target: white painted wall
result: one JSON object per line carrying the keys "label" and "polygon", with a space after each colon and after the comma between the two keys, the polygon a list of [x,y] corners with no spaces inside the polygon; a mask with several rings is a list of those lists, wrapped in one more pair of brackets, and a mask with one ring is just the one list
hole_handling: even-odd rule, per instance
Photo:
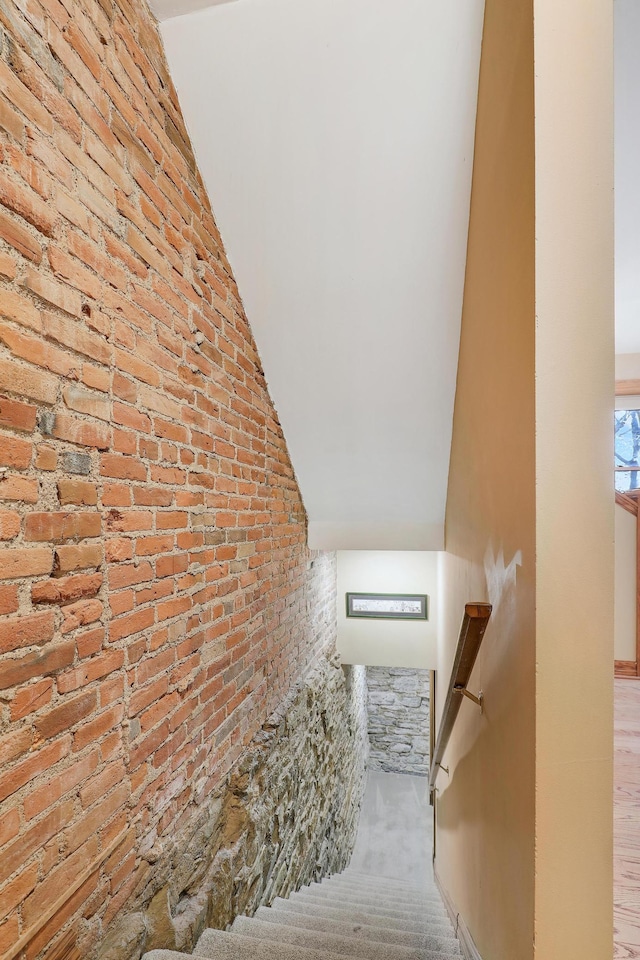
{"label": "white painted wall", "polygon": [[[337,555],[337,591],[338,651],[344,663],[386,666],[397,666],[435,669],[437,664],[438,608],[438,554],[434,552],[354,551],[339,551]],[[429,621],[408,621],[374,620],[346,618],[346,592],[421,593],[429,596]]]}
{"label": "white painted wall", "polygon": [[636,612],[637,580],[637,555],[636,542],[637,518],[616,503],[615,516],[615,629],[614,656],[615,660],[636,661]]}
{"label": "white painted wall", "polygon": [[640,273],[638,266],[640,255],[640,144],[640,58],[637,53],[640,48],[640,3],[636,0],[615,0],[615,203],[615,284],[616,316],[616,349],[618,353],[640,353]]}
{"label": "white painted wall", "polygon": [[[309,546],[325,549],[440,549],[442,540],[464,278],[478,78],[484,0],[456,0],[455,4],[420,0],[240,0],[166,20],[160,25],[170,67],[198,161],[256,341],[309,515]],[[154,0],[160,17],[190,8],[194,0]]]}
{"label": "white painted wall", "polygon": [[[627,354],[617,354],[616,359],[615,374],[616,380],[633,379],[640,379],[640,353],[631,353]],[[640,232],[640,221],[637,226]],[[640,320],[637,322],[640,324]]]}

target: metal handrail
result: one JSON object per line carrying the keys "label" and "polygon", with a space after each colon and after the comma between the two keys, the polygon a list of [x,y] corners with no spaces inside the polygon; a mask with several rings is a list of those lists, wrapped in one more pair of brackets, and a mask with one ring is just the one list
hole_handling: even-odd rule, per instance
{"label": "metal handrail", "polygon": [[439,771],[442,767],[442,760],[464,695],[483,709],[483,695],[481,691],[477,696],[468,691],[467,686],[492,610],[491,603],[467,603],[461,628],[445,703],[430,771],[429,786],[433,792]]}

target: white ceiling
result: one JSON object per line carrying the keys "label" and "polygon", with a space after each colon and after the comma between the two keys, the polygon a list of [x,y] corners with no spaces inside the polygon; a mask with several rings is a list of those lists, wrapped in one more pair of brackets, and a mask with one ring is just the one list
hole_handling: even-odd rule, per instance
{"label": "white ceiling", "polygon": [[[259,349],[308,512],[310,545],[323,548],[440,549],[442,542],[464,275],[483,7],[481,0],[239,0],[166,20],[161,25],[169,63],[196,154]],[[159,17],[200,0],[155,0],[154,9]]]}
{"label": "white ceiling", "polygon": [[616,277],[616,353],[640,353],[640,54],[640,0],[615,0],[615,228],[616,250],[615,271]]}

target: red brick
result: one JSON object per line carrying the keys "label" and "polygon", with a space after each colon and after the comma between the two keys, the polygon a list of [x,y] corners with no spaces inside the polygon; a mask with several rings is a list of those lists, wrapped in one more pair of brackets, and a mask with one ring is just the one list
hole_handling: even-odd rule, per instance
{"label": "red brick", "polygon": [[[112,351],[110,345],[105,341],[104,336],[83,327],[76,318],[64,317],[59,314],[45,310],[42,314],[42,329],[44,334],[64,346],[75,352],[86,356],[100,363],[110,363],[112,358]],[[75,308],[76,303],[68,305]]]}
{"label": "red brick", "polygon": [[23,727],[10,733],[0,737],[0,765],[7,766],[13,761],[25,754],[30,748],[32,744],[32,733],[30,727]]}
{"label": "red brick", "polygon": [[14,721],[21,719],[31,713],[35,712],[49,703],[52,697],[53,683],[51,679],[45,678],[27,686],[17,692],[14,698],[11,702],[11,720]]}
{"label": "red brick", "polygon": [[7,549],[0,549],[0,580],[16,579],[50,573],[53,565],[53,553],[50,548],[40,547],[33,548]]}
{"label": "red brick", "polygon": [[156,521],[157,529],[173,529],[186,528],[188,525],[188,514],[183,511],[171,511],[169,512],[158,512]]}
{"label": "red brick", "polygon": [[58,688],[61,693],[70,692],[105,676],[122,667],[124,660],[124,651],[120,650],[103,651],[99,656],[91,658],[78,667],[58,676]]}
{"label": "red brick", "polygon": [[[85,414],[109,422],[111,421],[111,405],[109,400],[98,394],[94,394],[89,391],[72,384],[68,384],[63,389],[63,398],[65,403],[68,408],[80,413]],[[115,422],[119,422],[116,418]]]}
{"label": "red brick", "polygon": [[0,815],[0,847],[2,847],[11,840],[19,833],[20,827],[20,815],[18,809],[15,807]]}
{"label": "red brick", "polygon": [[96,300],[100,299],[102,286],[98,278],[90,271],[85,268],[76,260],[57,247],[50,245],[48,249],[48,256],[53,273],[77,290]]}
{"label": "red brick", "polygon": [[0,950],[3,954],[11,949],[19,939],[19,921],[18,914],[16,912],[0,925]]}
{"label": "red brick", "polygon": [[128,510],[123,511],[113,510],[107,515],[105,524],[107,531],[114,532],[120,532],[147,531],[153,528],[154,515],[150,511]]}
{"label": "red brick", "polygon": [[24,805],[24,811],[26,819],[31,819],[41,813],[67,793],[91,776],[95,771],[99,763],[99,753],[97,749],[92,751],[86,756],[73,762],[57,775],[49,778],[46,784],[34,791],[25,798]]}
{"label": "red brick", "polygon": [[46,444],[40,444],[36,450],[36,461],[35,465],[37,470],[54,471],[57,466],[57,453],[56,449]]}
{"label": "red brick", "polygon": [[0,425],[27,432],[31,432],[35,429],[37,410],[36,406],[4,397],[0,397]]}
{"label": "red brick", "polygon": [[107,450],[110,445],[111,430],[108,426],[87,421],[65,414],[56,414],[53,432],[54,437],[83,446],[94,447],[100,450]]}
{"label": "red brick", "polygon": [[88,722],[80,726],[74,736],[74,751],[81,751],[88,745],[100,741],[104,735],[114,730],[122,720],[124,708],[121,702],[91,718]]}
{"label": "red brick", "polygon": [[110,590],[117,590],[130,585],[142,583],[152,580],[154,575],[151,563],[146,560],[140,563],[123,565],[109,571],[108,577]]}
{"label": "red brick", "polygon": [[103,547],[101,543],[91,544],[70,545],[58,547],[55,552],[55,558],[56,570],[63,573],[75,570],[79,570],[99,566],[103,557]]}
{"label": "red brick", "polygon": [[17,475],[6,474],[0,476],[0,500],[15,501],[23,501],[27,503],[37,503],[39,494],[39,489],[38,480],[24,477]]}
{"label": "red brick", "polygon": [[134,502],[136,505],[153,506],[169,506],[173,503],[174,491],[155,488],[137,487],[134,490]]}
{"label": "red brick", "polygon": [[129,539],[119,538],[113,538],[106,541],[105,548],[105,557],[108,563],[118,563],[132,558],[134,545],[133,541]]}
{"label": "red brick", "polygon": [[58,494],[61,505],[68,505],[68,504],[93,506],[97,504],[97,492],[95,484],[88,481],[84,481],[72,479],[59,480],[58,487]]}
{"label": "red brick", "polygon": [[18,585],[0,585],[0,616],[17,612],[19,604],[18,595]]}
{"label": "red brick", "polygon": [[[3,772],[3,776],[0,782],[0,803],[40,774],[49,770],[61,759],[68,754],[70,745],[70,738],[66,737],[44,746],[30,755],[27,759],[16,764],[9,770]],[[5,876],[11,874],[7,860],[11,863],[10,850],[4,850],[2,857],[2,865]],[[23,835],[18,842],[28,846]]]}
{"label": "red brick", "polygon": [[78,574],[69,576],[65,578],[53,579],[33,584],[31,594],[33,603],[53,603],[57,604],[68,603],[87,597],[93,597],[100,589],[103,579],[102,572],[92,574]]}
{"label": "red brick", "polygon": [[147,556],[172,550],[173,546],[173,537],[169,535],[157,536],[138,538],[136,545],[136,556]]}
{"label": "red brick", "polygon": [[80,294],[76,290],[51,278],[33,270],[28,270],[24,282],[26,287],[46,302],[76,317],[80,317],[82,301]]}
{"label": "red brick", "polygon": [[53,611],[45,611],[43,612],[0,621],[0,653],[6,653],[23,647],[35,645],[42,646],[51,640],[54,634],[55,616]]}
{"label": "red brick", "polygon": [[67,699],[37,719],[34,725],[36,733],[42,740],[49,740],[61,733],[74,727],[82,720],[87,718],[93,711],[97,704],[97,695],[95,691],[91,691],[73,698]]}
{"label": "red brick", "polygon": [[112,477],[118,479],[143,481],[147,479],[147,469],[145,465],[136,459],[128,456],[120,456],[112,454],[103,454],[101,458],[100,472],[102,476]]}
{"label": "red brick", "polygon": [[52,674],[70,665],[73,661],[75,653],[75,644],[71,641],[59,644],[54,643],[44,648],[10,660],[5,660],[0,671],[0,689],[8,689],[36,677]]}
{"label": "red brick", "polygon": [[0,436],[0,466],[5,467],[11,467],[15,470],[26,470],[31,463],[31,459],[33,452],[33,446],[29,440],[22,440],[18,437],[12,437]]}
{"label": "red brick", "polygon": [[[10,280],[16,279],[17,271],[17,260],[8,254],[0,252],[0,275]],[[2,109],[0,105],[0,114]]]}
{"label": "red brick", "polygon": [[23,870],[15,880],[4,886],[0,892],[0,919],[2,919],[21,903],[35,887],[38,879],[39,868],[37,863]]}
{"label": "red brick", "polygon": [[[8,178],[7,171],[0,169],[0,200],[6,208],[24,219],[31,224],[41,233],[48,237],[52,237],[55,220],[55,210],[25,184],[20,186]],[[19,251],[28,255],[23,249]],[[13,242],[7,237],[8,242]]]}
{"label": "red brick", "polygon": [[60,896],[60,890],[71,885],[97,858],[99,846],[99,839],[95,836],[88,839],[83,847],[66,857],[62,864],[53,871],[47,877],[24,902],[22,906],[22,915],[27,925],[33,925],[46,910],[53,905]]}
{"label": "red brick", "polygon": [[13,511],[0,511],[0,540],[10,540],[16,537],[20,531],[21,522],[19,514]]}
{"label": "red brick", "polygon": [[[0,315],[21,326],[37,331],[41,330],[42,324],[40,312],[29,298],[11,289],[0,289]],[[0,210],[0,225],[2,215]]]}
{"label": "red brick", "polygon": [[72,539],[80,539],[99,536],[101,532],[101,515],[97,513],[78,512],[72,513],[32,513],[27,516],[25,524],[25,540],[34,541],[56,541]]}
{"label": "red brick", "polygon": [[76,642],[79,658],[83,659],[96,653],[102,648],[105,638],[105,631],[103,627],[97,627],[84,632],[76,637]]}
{"label": "red brick", "polygon": [[175,554],[159,557],[156,562],[156,575],[159,577],[174,576],[177,574],[183,573],[188,569],[189,563],[187,554]]}
{"label": "red brick", "polygon": [[124,638],[131,636],[144,630],[151,626],[155,620],[155,613],[153,609],[149,608],[118,617],[111,621],[109,628],[109,638],[111,642],[115,642]]}
{"label": "red brick", "polygon": [[57,381],[51,374],[45,374],[40,370],[34,370],[10,359],[0,358],[0,389],[4,391],[14,393],[49,404],[55,403],[57,394]]}
{"label": "red brick", "polygon": [[63,608],[64,619],[60,629],[61,633],[64,634],[76,629],[81,626],[93,623],[100,619],[103,613],[103,606],[101,601],[96,599],[82,600]]}

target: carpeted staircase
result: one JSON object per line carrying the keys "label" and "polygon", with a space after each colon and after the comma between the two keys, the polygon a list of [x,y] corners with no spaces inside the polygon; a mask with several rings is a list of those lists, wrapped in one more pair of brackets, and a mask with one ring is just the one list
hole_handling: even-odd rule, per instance
{"label": "carpeted staircase", "polygon": [[[270,907],[260,907],[253,918],[242,916],[236,918],[229,932],[211,929],[204,931],[192,955],[212,960],[341,960],[345,957],[380,960],[460,960],[461,949],[435,884],[429,881],[418,888],[404,881],[369,876],[348,869],[340,874],[303,888],[286,899],[277,898]],[[170,950],[153,950],[144,955],[143,960],[188,960],[189,955]]]}

